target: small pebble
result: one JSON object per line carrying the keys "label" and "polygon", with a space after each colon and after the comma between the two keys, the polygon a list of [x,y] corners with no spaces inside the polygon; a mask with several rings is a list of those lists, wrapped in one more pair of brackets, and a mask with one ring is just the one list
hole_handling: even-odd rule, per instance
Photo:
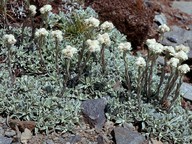
{"label": "small pebble", "polygon": [[4,134],[4,130],[1,126],[0,128],[0,136],[3,136]]}
{"label": "small pebble", "polygon": [[9,130],[5,132],[5,136],[10,137],[12,137],[16,135],[16,132],[13,130]]}

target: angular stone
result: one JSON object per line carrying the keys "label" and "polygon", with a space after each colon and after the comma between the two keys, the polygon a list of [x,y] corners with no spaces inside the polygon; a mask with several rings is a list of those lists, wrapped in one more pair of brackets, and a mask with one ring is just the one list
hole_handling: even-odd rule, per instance
{"label": "angular stone", "polygon": [[13,130],[9,130],[5,132],[5,136],[10,137],[12,137],[16,135],[16,132]]}
{"label": "angular stone", "polygon": [[4,130],[1,126],[0,128],[0,136],[3,136],[4,134]]}
{"label": "angular stone", "polygon": [[172,6],[172,7],[180,10],[181,11],[190,15],[192,15],[192,2],[190,1],[186,2],[188,1],[173,1]]}
{"label": "angular stone", "polygon": [[106,119],[105,115],[104,110],[106,106],[107,102],[105,98],[101,98],[99,99],[87,100],[83,102],[81,108],[82,106],[82,113],[84,117],[86,123],[87,122],[90,126],[90,127],[94,127],[100,129],[103,127],[106,120]]}
{"label": "angular stone", "polygon": [[6,137],[0,136],[0,144],[11,144],[13,140],[12,138],[8,138]]}
{"label": "angular stone", "polygon": [[180,91],[182,95],[182,97],[183,97],[188,100],[192,101],[192,85],[184,82],[183,83],[181,86]]}
{"label": "angular stone", "polygon": [[138,133],[139,132],[133,131],[131,130],[126,128],[120,127],[116,127],[114,130],[116,144],[144,144],[148,142],[145,139],[145,137]]}
{"label": "angular stone", "polygon": [[167,24],[167,20],[164,14],[162,13],[160,14],[155,15],[154,21],[159,25]]}
{"label": "angular stone", "polygon": [[164,40],[160,41],[163,45],[174,46],[181,44],[185,44],[183,45],[190,47],[190,51],[188,55],[189,58],[192,58],[192,28],[191,30],[187,30],[179,27],[177,26],[172,26],[171,29],[171,31],[164,34],[163,39]]}
{"label": "angular stone", "polygon": [[23,132],[25,129],[26,128],[30,130],[31,132],[35,127],[36,125],[34,121],[22,121],[13,119],[9,119],[9,122],[8,122],[10,126],[14,131],[16,126],[17,125],[20,131]]}
{"label": "angular stone", "polygon": [[74,144],[79,142],[80,140],[81,142],[81,136],[77,135],[70,137],[70,141],[69,139],[70,144]]}

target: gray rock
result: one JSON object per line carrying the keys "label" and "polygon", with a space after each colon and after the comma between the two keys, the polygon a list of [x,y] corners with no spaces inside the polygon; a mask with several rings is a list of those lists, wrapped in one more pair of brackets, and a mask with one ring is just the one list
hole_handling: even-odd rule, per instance
{"label": "gray rock", "polygon": [[156,60],[157,63],[161,65],[164,65],[165,61],[163,56],[158,56],[158,58]]}
{"label": "gray rock", "polygon": [[0,128],[0,136],[3,136],[4,134],[4,130],[1,126]]}
{"label": "gray rock", "polygon": [[54,144],[53,140],[49,139],[47,139],[46,142],[46,144]]}
{"label": "gray rock", "polygon": [[98,144],[105,144],[104,139],[102,135],[99,135],[97,138],[97,140]]}
{"label": "gray rock", "polygon": [[10,137],[12,137],[16,135],[16,132],[13,130],[8,130],[5,132],[5,136]]}
{"label": "gray rock", "polygon": [[167,24],[167,20],[164,14],[162,12],[161,14],[155,15],[154,21],[159,25],[166,24]]}
{"label": "gray rock", "polygon": [[190,15],[191,14],[192,16],[192,2],[187,1],[189,2],[185,1],[175,1],[172,3],[172,7],[180,10],[181,11]]}
{"label": "gray rock", "polygon": [[182,97],[184,97],[184,98],[192,101],[192,85],[184,82],[183,83],[181,86],[180,91],[182,93]]}
{"label": "gray rock", "polygon": [[86,122],[92,127],[94,127],[100,129],[103,127],[106,120],[106,119],[105,115],[104,110],[106,106],[107,102],[105,98],[101,98],[99,99],[87,100],[83,102],[81,106],[82,108],[82,113]]}
{"label": "gray rock", "polygon": [[77,135],[70,137],[70,141],[69,139],[70,144],[74,144],[80,141],[81,141],[81,136]]}
{"label": "gray rock", "polygon": [[185,44],[183,45],[190,47],[190,51],[188,55],[190,59],[191,57],[192,59],[192,28],[191,30],[187,30],[179,27],[177,26],[173,26],[171,29],[171,31],[164,34],[163,38],[164,39],[159,42],[163,44],[163,45],[174,46],[181,44]]}
{"label": "gray rock", "polygon": [[146,143],[145,137],[138,133],[139,132],[133,131],[131,130],[126,128],[120,127],[116,127],[114,130],[116,144],[142,144]]}
{"label": "gray rock", "polygon": [[13,140],[12,138],[8,138],[6,137],[0,136],[0,144],[11,144]]}
{"label": "gray rock", "polygon": [[6,119],[1,117],[0,115],[0,123],[5,123],[6,121]]}

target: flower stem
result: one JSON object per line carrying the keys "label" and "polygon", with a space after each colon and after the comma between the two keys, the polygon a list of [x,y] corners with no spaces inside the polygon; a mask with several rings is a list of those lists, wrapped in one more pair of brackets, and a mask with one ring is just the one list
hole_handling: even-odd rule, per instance
{"label": "flower stem", "polygon": [[128,72],[128,67],[126,59],[126,52],[123,52],[123,57],[125,69],[125,77],[126,83],[128,90],[129,94],[131,94],[131,85],[130,78]]}
{"label": "flower stem", "polygon": [[137,83],[138,81],[137,86],[137,91],[138,105],[140,111],[141,105],[141,84],[142,80],[141,76],[142,74],[141,73],[141,69],[139,66],[138,71],[138,78]]}
{"label": "flower stem", "polygon": [[150,70],[148,77],[148,78],[147,82],[148,80],[147,91],[147,97],[148,99],[151,95],[151,90],[152,82],[153,70],[156,57],[155,55],[152,59],[151,63]]}
{"label": "flower stem", "polygon": [[174,70],[176,71],[174,73],[172,69],[172,73],[171,71],[169,78],[165,87],[164,93],[162,99],[161,100],[161,104],[165,103],[164,102],[168,97],[172,90],[175,86],[175,83],[178,77],[178,70]]}
{"label": "flower stem", "polygon": [[103,74],[105,74],[105,67],[106,69],[105,60],[105,54],[104,53],[105,49],[103,45],[100,52],[101,59],[102,73]]}
{"label": "flower stem", "polygon": [[55,63],[57,74],[59,74],[59,67],[58,63],[59,51],[59,43],[56,37],[55,40],[56,46],[55,44],[56,49],[55,47],[56,51]]}
{"label": "flower stem", "polygon": [[175,91],[175,95],[172,100],[171,103],[171,104],[168,109],[167,111],[170,112],[171,109],[175,102],[179,96],[180,92],[180,88],[182,84],[182,76],[181,75],[179,79],[179,83],[178,83]]}
{"label": "flower stem", "polygon": [[14,81],[13,78],[14,80],[13,76],[11,62],[11,46],[12,45],[8,44],[8,64],[9,74],[11,81],[10,79],[11,87],[12,87],[14,82],[12,81]]}
{"label": "flower stem", "polygon": [[162,85],[165,79],[165,71],[167,64],[167,56],[165,56],[164,64],[161,69],[161,73],[162,71],[159,84],[156,92],[155,96],[159,96],[159,93]]}
{"label": "flower stem", "polygon": [[42,49],[44,41],[44,37],[42,35],[39,40],[39,48],[38,48],[40,59],[40,63],[44,68],[45,66],[45,65],[42,53]]}

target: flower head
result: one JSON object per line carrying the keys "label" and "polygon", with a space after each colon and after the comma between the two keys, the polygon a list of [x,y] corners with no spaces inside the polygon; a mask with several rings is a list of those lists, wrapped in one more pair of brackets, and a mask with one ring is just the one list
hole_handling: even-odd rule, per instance
{"label": "flower head", "polygon": [[37,9],[35,5],[30,5],[29,8],[29,10],[33,16],[36,14],[36,9]]}
{"label": "flower head", "polygon": [[173,58],[175,57],[171,58],[167,63],[169,65],[174,68],[176,68],[180,62],[181,61],[177,58]]}
{"label": "flower head", "polygon": [[40,13],[43,14],[44,14],[51,11],[52,10],[52,6],[48,4],[46,5],[44,5],[44,6],[40,8]]}
{"label": "flower head", "polygon": [[73,47],[72,47],[69,45],[67,45],[65,49],[62,50],[62,52],[66,58],[67,58],[71,59],[76,52],[77,54],[77,49]]}
{"label": "flower head", "polygon": [[183,61],[188,59],[188,56],[185,52],[181,50],[182,51],[180,51],[176,53],[175,52],[175,57]]}
{"label": "flower head", "polygon": [[101,47],[100,49],[99,41],[97,40],[92,40],[88,39],[86,42],[88,46],[89,51],[92,52],[100,51]]}
{"label": "flower head", "polygon": [[180,65],[178,68],[178,69],[181,74],[185,74],[190,71],[190,67],[186,64],[182,64],[184,65]]}
{"label": "flower head", "polygon": [[144,58],[142,57],[138,57],[136,60],[136,65],[140,67],[145,67],[146,66],[146,62]]}
{"label": "flower head", "polygon": [[4,35],[4,37],[5,41],[9,44],[15,44],[17,40],[15,39],[14,35],[10,34],[8,34]]}
{"label": "flower head", "polygon": [[89,18],[84,20],[86,25],[87,25],[91,27],[98,27],[100,23],[101,22],[97,19],[93,17],[91,17]]}
{"label": "flower head", "polygon": [[100,28],[103,30],[110,30],[114,28],[114,27],[113,23],[106,21],[102,24],[101,24]]}
{"label": "flower head", "polygon": [[176,52],[175,51],[174,47],[172,46],[164,46],[163,50],[164,48],[164,52],[165,51],[169,53],[170,55],[174,56]]}
{"label": "flower head", "polygon": [[100,33],[98,36],[98,41],[102,44],[106,44],[104,45],[110,46],[111,45],[111,41],[109,36],[108,33],[104,33],[104,34],[101,35]]}
{"label": "flower head", "polygon": [[155,42],[157,43],[152,43],[148,45],[149,50],[154,53],[157,54],[158,54],[162,53],[164,48],[162,44]]}
{"label": "flower head", "polygon": [[185,51],[183,52],[188,53],[190,50],[190,48],[186,46],[185,46],[182,44],[177,46],[174,48],[178,51]]}
{"label": "flower head", "polygon": [[160,25],[158,29],[160,33],[163,33],[171,31],[170,30],[170,28],[165,24],[161,25]]}
{"label": "flower head", "polygon": [[47,36],[48,35],[48,31],[44,28],[42,28],[38,29],[35,33],[35,36],[38,37],[43,36]]}
{"label": "flower head", "polygon": [[127,51],[133,49],[131,47],[131,43],[130,42],[126,42],[124,43],[120,43],[118,47],[118,49],[122,52]]}
{"label": "flower head", "polygon": [[148,39],[146,40],[146,44],[149,48],[149,45],[156,43],[156,40],[154,39]]}
{"label": "flower head", "polygon": [[51,35],[59,41],[62,41],[63,40],[62,31],[58,30],[54,30],[56,31],[52,31],[51,34]]}

